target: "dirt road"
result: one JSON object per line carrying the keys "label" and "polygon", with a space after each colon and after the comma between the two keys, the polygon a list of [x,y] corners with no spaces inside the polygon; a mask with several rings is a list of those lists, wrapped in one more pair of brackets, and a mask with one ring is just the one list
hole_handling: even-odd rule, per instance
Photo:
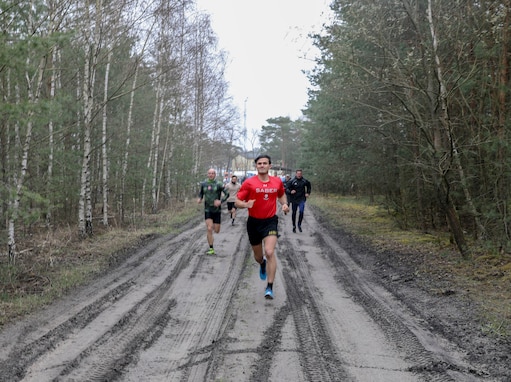
{"label": "dirt road", "polygon": [[469,358],[466,351],[444,336],[406,303],[394,295],[376,275],[364,267],[317,220],[309,207],[302,233],[292,233],[289,216],[282,216],[279,226],[281,233],[277,250],[279,262],[274,300],[264,300],[265,283],[259,279],[258,266],[253,260],[245,231],[246,211],[241,211],[235,225],[231,226],[227,214],[223,215],[222,232],[215,236],[216,256],[206,255],[205,223],[200,219],[179,235],[152,240],[141,248],[133,248],[133,253],[110,273],[96,280],[94,284],[75,292],[37,315],[5,329],[0,335],[0,380],[5,381],[352,381],[497,381],[488,364]]}

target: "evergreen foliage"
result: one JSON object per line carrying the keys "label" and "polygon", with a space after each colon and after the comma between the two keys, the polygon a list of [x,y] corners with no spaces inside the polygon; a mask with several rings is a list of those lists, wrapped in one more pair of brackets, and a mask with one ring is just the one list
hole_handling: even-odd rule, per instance
{"label": "evergreen foliage", "polygon": [[309,76],[314,87],[305,111],[308,121],[305,125],[303,148],[314,175],[311,179],[326,192],[356,193],[378,197],[403,227],[416,226],[426,230],[431,227],[450,229],[462,254],[468,254],[464,233],[479,239],[488,239],[506,248],[510,239],[509,224],[510,173],[509,138],[510,83],[509,66],[511,8],[506,1],[389,0],[376,2],[367,0],[356,1],[337,0],[332,2],[334,18],[323,34],[314,36],[315,45],[322,51],[316,69]]}

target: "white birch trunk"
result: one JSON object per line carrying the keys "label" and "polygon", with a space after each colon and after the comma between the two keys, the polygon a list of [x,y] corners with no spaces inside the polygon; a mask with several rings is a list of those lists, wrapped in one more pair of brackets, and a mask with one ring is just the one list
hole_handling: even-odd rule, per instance
{"label": "white birch trunk", "polygon": [[156,128],[154,144],[153,155],[153,159],[152,190],[152,214],[156,213],[158,209],[158,197],[157,186],[158,170],[159,148],[162,121],[163,111],[163,92],[161,92],[160,95],[157,118],[156,124]]}
{"label": "white birch trunk", "polygon": [[90,84],[91,66],[89,56],[86,52],[85,59],[83,89],[82,95],[84,104],[83,113],[84,124],[83,147],[82,166],[80,184],[79,213],[79,235],[82,237],[86,237],[88,232],[93,228],[88,226],[88,222],[91,223],[90,218],[87,213],[87,199],[90,199],[90,187],[88,187],[90,176],[91,135],[92,103],[92,98]]}
{"label": "white birch trunk", "polygon": [[[27,126],[25,138],[22,150],[21,162],[18,176],[15,176],[15,183],[14,181],[15,193],[11,205],[11,212],[8,223],[8,254],[10,262],[15,263],[16,253],[16,246],[15,227],[19,213],[20,203],[23,191],[23,187],[28,167],[28,159],[32,135],[33,121],[34,113],[31,108],[27,116]],[[45,65],[45,58],[43,57],[40,61],[36,72],[34,78],[30,78],[28,72],[24,73],[27,81],[27,92],[29,103],[34,104],[39,103],[40,94],[43,82],[43,76]],[[27,62],[27,67],[29,66],[29,62]]]}
{"label": "white birch trunk", "polygon": [[[8,122],[6,122],[5,125],[6,132],[4,145],[5,149],[5,164],[6,168],[10,168],[10,133],[11,135],[10,128],[11,124]],[[6,87],[6,91],[3,95],[3,99],[6,105],[11,96],[11,85],[10,76],[11,70],[7,67],[5,75]],[[0,216],[4,217],[6,212],[4,209],[4,203],[0,203]],[[7,176],[7,185],[9,185],[11,180]],[[9,202],[7,199],[7,203]]]}
{"label": "white birch trunk", "polygon": [[[164,191],[165,198],[164,202],[166,203],[170,197],[170,169],[172,166],[170,165],[173,152],[173,147],[171,139],[173,135],[173,129],[174,123],[169,122],[167,125],[167,129],[166,133],[165,140],[161,162],[160,172],[158,184],[157,197],[157,206],[159,203],[159,196],[161,195],[161,191],[162,183],[165,178],[164,173],[165,168],[167,168],[167,175],[165,185],[164,183],[165,193]],[[164,165],[167,164],[167,166]]]}
{"label": "white birch trunk", "polygon": [[[48,196],[51,194],[51,186],[53,178],[54,147],[54,131],[53,120],[50,120],[48,124],[49,153],[48,155],[47,178],[47,188],[46,192]],[[54,100],[55,96],[57,79],[56,67],[58,51],[58,47],[54,47],[52,51],[52,73],[50,79],[50,100]],[[49,226],[52,220],[52,208],[51,205],[48,209],[46,216],[46,225]]]}
{"label": "white birch trunk", "polygon": [[[153,123],[151,139],[151,143],[150,150],[146,167],[148,175],[150,173],[153,155],[153,151],[155,146],[155,140],[157,124],[157,119],[159,106],[159,102],[161,90],[161,84],[159,79],[157,86],[155,107],[153,115]],[[147,175],[144,176],[142,191],[142,202],[141,200],[142,216],[145,212],[146,185],[147,183]],[[160,76],[157,77],[160,78]]]}
{"label": "white birch trunk", "polygon": [[92,216],[91,178],[90,169],[91,157],[91,137],[93,117],[94,97],[94,86],[97,67],[98,55],[100,50],[101,36],[102,0],[96,0],[96,15],[95,26],[87,13],[88,20],[90,24],[90,30],[94,30],[94,37],[93,41],[87,40],[84,49],[85,55],[83,93],[84,113],[83,111],[84,127],[84,135],[80,191],[79,208],[79,223],[78,230],[81,237],[92,236],[93,231]]}
{"label": "white birch trunk", "polygon": [[[439,85],[440,120],[446,136],[449,141],[450,149],[453,161],[458,171],[466,200],[470,208],[478,228],[484,230],[479,220],[476,208],[473,204],[470,192],[467,187],[466,178],[462,167],[457,148],[450,124],[447,100],[448,95],[446,86],[443,77],[443,73],[441,61],[438,55],[438,39],[434,24],[432,6],[432,0],[428,0],[427,20],[428,19],[432,41],[436,75]],[[451,218],[450,224],[453,234],[458,245],[460,252],[465,256],[466,244],[463,232],[461,227],[454,227],[460,223],[458,219],[454,223]]]}
{"label": "white birch trunk", "polygon": [[124,221],[124,208],[125,210],[124,202],[125,192],[126,178],[128,167],[129,151],[131,136],[132,118],[134,103],[134,98],[138,75],[139,70],[139,66],[137,62],[133,81],[130,98],[130,102],[126,130],[126,138],[124,155],[122,165],[121,185],[120,200],[119,206],[121,217],[121,221]]}
{"label": "white birch trunk", "polygon": [[112,52],[109,52],[108,59],[105,74],[104,97],[103,98],[103,117],[102,140],[102,178],[103,200],[103,226],[106,227],[108,226],[108,179],[109,178],[107,141],[107,107],[108,95],[109,73],[111,64]]}

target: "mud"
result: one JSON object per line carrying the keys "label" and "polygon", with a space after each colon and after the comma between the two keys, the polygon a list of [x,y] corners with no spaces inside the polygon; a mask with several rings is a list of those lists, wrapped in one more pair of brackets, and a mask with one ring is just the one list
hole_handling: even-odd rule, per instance
{"label": "mud", "polygon": [[375,251],[347,233],[333,229],[308,207],[302,233],[292,233],[289,216],[280,215],[280,237],[277,249],[278,265],[274,300],[264,299],[265,282],[260,280],[258,265],[254,262],[245,232],[246,211],[240,211],[234,227],[225,213],[221,232],[215,236],[216,256],[205,255],[207,249],[204,221],[193,221],[181,234],[146,240],[143,246],[125,251],[106,274],[27,319],[6,327],[0,334],[0,381],[372,381],[511,381],[509,358],[511,347],[508,340],[486,336],[482,330],[476,304],[444,282],[441,289],[449,293],[432,293],[440,281],[416,274],[414,264],[393,253]]}

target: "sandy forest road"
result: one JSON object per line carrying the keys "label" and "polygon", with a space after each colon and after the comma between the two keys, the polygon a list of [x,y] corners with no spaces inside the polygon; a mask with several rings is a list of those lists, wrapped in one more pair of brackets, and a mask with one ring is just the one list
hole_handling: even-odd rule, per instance
{"label": "sandy forest road", "polygon": [[279,261],[274,300],[268,301],[263,298],[265,283],[258,277],[258,268],[252,257],[245,230],[246,211],[241,211],[235,225],[231,226],[227,214],[223,215],[222,232],[215,236],[216,256],[206,256],[205,226],[202,220],[177,236],[157,239],[135,252],[114,271],[96,281],[93,285],[76,292],[37,315],[7,328],[0,333],[0,381],[362,381],[493,381],[483,366],[467,361],[464,353],[451,342],[429,329],[425,322],[385,289],[369,271],[362,269],[325,229],[321,227],[308,208],[303,233],[292,233],[289,216],[282,216],[279,226],[282,235],[277,248]]}

